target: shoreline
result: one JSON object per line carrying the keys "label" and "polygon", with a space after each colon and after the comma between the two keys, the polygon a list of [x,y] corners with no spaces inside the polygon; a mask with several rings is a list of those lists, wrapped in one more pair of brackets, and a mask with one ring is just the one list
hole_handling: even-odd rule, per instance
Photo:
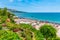
{"label": "shoreline", "polygon": [[38,20],[26,18],[24,18],[16,17],[19,19],[14,19],[14,21],[18,24],[23,23],[27,24],[31,24],[34,28],[37,28],[37,31],[42,25],[47,24],[49,24],[53,26],[54,26],[54,28],[60,29],[59,26],[60,28],[60,23],[57,23],[48,21]]}
{"label": "shoreline", "polygon": [[25,24],[29,24],[34,28],[37,30],[39,30],[39,28],[45,24],[47,24],[53,26],[57,31],[57,33],[56,33],[59,38],[60,36],[60,24],[58,23],[46,21],[36,20],[24,18],[17,18],[19,19],[15,19],[13,20],[17,23],[16,24],[24,23]]}
{"label": "shoreline", "polygon": [[33,19],[21,17],[17,17],[20,19],[26,19],[38,21],[46,22],[54,24],[59,24],[60,26],[60,23],[52,21],[46,20],[48,21],[44,20]]}
{"label": "shoreline", "polygon": [[[21,18],[27,18],[25,19],[29,18],[27,19],[37,20],[46,21],[56,23],[60,24],[60,21],[59,16],[60,14],[55,14],[56,13],[52,14],[50,14],[42,13],[44,14],[40,13],[41,14],[35,13],[30,13],[32,14],[28,13],[24,14],[26,13],[15,13],[17,17],[18,16]],[[25,15],[25,16],[24,17],[24,15]],[[36,15],[37,15],[37,16],[36,17]],[[50,17],[50,15],[51,15],[51,16]]]}

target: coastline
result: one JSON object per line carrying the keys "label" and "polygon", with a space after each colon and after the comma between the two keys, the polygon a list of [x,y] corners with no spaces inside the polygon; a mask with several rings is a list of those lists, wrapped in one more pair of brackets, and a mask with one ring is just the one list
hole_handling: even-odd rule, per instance
{"label": "coastline", "polygon": [[[24,18],[24,17],[19,17],[11,13],[6,11],[6,13],[2,10],[1,14],[4,14],[4,15],[1,15],[1,17],[0,17],[0,23],[1,25],[0,25],[1,26],[0,28],[2,32],[2,30],[6,32],[9,32],[9,31],[15,32],[17,34],[17,37],[19,37],[19,38],[22,37],[23,40],[28,40],[29,39],[29,40],[31,39],[31,40],[33,40],[33,38],[35,38],[34,40],[36,39],[36,40],[38,39],[38,40],[41,40],[39,38],[41,38],[41,39],[45,37],[42,34],[39,33],[41,33],[43,32],[46,31],[46,33],[45,34],[49,32],[49,36],[51,32],[52,32],[51,36],[53,33],[55,33],[54,35],[56,35],[60,37],[60,24],[58,23],[47,21],[47,20],[45,21],[44,20],[36,20],[36,19],[34,19],[34,17],[32,17],[33,19],[28,18],[29,17],[29,15],[27,16],[27,18]],[[44,30],[44,31],[42,31],[42,32],[40,31],[41,29],[40,28],[44,26],[44,28],[42,30]],[[55,32],[53,32],[53,29],[55,29],[56,33]],[[6,37],[6,35],[5,36],[4,35],[1,35],[4,36],[3,38],[5,38]],[[48,27],[45,29],[45,27]],[[13,37],[13,34],[12,34],[12,37]],[[2,13],[3,11],[4,13]],[[39,17],[39,19],[41,18]],[[39,34],[38,36],[37,34]],[[51,32],[48,31],[51,31]],[[11,32],[9,33],[10,34]],[[10,37],[7,37],[10,38]],[[52,29],[52,28],[54,28]],[[34,35],[34,34],[36,34]],[[5,14],[4,13],[5,13]],[[25,15],[26,16],[26,15]],[[39,15],[40,16],[40,15]],[[45,17],[44,18],[45,18]],[[54,19],[53,19],[54,20]],[[46,26],[45,25],[46,25]],[[51,30],[50,29],[51,29]],[[3,33],[4,34],[4,33]],[[8,34],[8,33],[7,33]],[[8,35],[9,36],[9,35]],[[31,36],[30,36],[31,35]],[[41,37],[40,36],[41,36]],[[43,36],[43,37],[42,37]],[[41,38],[42,37],[42,38]],[[36,38],[37,38],[37,39]],[[45,40],[45,39],[44,40]]]}
{"label": "coastline", "polygon": [[59,24],[60,26],[60,23],[52,21],[46,20],[48,21],[44,20],[40,20],[36,19],[27,18],[21,17],[17,17],[20,19],[26,19],[38,21],[46,22],[54,24]]}
{"label": "coastline", "polygon": [[[13,20],[17,23],[16,24],[24,23],[25,24],[29,24],[34,28],[37,30],[39,30],[39,28],[45,24],[52,25],[57,31],[57,33],[56,33],[59,38],[60,36],[60,24],[58,23],[46,21],[40,20],[36,20],[24,18],[17,18],[19,19],[15,19]],[[53,31],[53,30],[52,29],[52,31]]]}
{"label": "coastline", "polygon": [[21,17],[19,18],[24,18],[28,19],[37,20],[46,21],[56,23],[60,24],[59,14],[60,16],[60,14],[54,13],[49,14],[51,13],[14,13],[15,15]]}
{"label": "coastline", "polygon": [[[26,18],[21,18],[19,16],[17,20],[14,19],[14,21],[18,24],[23,23],[27,24],[31,24],[33,26],[38,25],[36,24],[40,24],[38,26],[41,26],[45,24],[49,24],[53,26],[58,29],[58,27],[60,27],[60,23],[57,23],[48,21],[38,20]],[[41,27],[37,28],[39,29]],[[60,28],[59,28],[59,29],[60,29]]]}

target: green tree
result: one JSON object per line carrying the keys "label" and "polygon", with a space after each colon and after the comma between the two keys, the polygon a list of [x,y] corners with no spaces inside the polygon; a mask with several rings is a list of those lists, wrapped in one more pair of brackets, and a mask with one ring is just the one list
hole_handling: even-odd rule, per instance
{"label": "green tree", "polygon": [[1,11],[3,11],[2,16],[6,16],[7,14],[7,8],[5,8]]}
{"label": "green tree", "polygon": [[2,13],[2,9],[0,7],[0,17]]}
{"label": "green tree", "polygon": [[46,25],[41,26],[40,31],[44,37],[45,38],[47,39],[45,40],[48,40],[49,37],[50,39],[54,37],[55,39],[56,35],[56,30],[53,26],[45,24]]}

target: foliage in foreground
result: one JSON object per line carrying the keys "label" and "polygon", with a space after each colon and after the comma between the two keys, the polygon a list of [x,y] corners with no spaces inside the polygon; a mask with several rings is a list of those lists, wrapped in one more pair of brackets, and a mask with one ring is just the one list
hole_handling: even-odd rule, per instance
{"label": "foliage in foreground", "polygon": [[[44,25],[39,29],[41,30],[37,30],[34,28],[29,24],[17,24],[15,23],[13,17],[15,15],[10,12],[6,10],[8,9],[6,8],[2,9],[0,9],[0,40],[6,40],[4,39],[9,40],[18,40],[16,39],[21,40],[44,40],[44,38],[48,39],[46,40],[60,40],[60,38],[56,38],[56,32],[55,28],[54,28],[50,25]],[[8,29],[10,30],[3,30],[3,27]],[[6,20],[9,19],[8,21]],[[9,20],[10,20],[10,21],[9,22]],[[3,24],[5,25],[2,25]],[[52,30],[53,30],[53,31],[52,32]],[[54,38],[55,38],[56,39],[54,39]]]}
{"label": "foliage in foreground", "polygon": [[48,38],[52,39],[50,38],[56,38],[56,30],[57,29],[53,28],[53,26],[45,24],[46,25],[43,25],[40,29],[40,31],[46,39],[47,40],[48,40]]}
{"label": "foliage in foreground", "polygon": [[17,34],[11,31],[0,30],[0,40],[21,40],[23,39],[19,38]]}
{"label": "foliage in foreground", "polygon": [[[31,25],[27,24],[20,24],[21,28],[27,29],[26,33],[27,31],[26,36],[27,36],[30,31],[31,34],[29,35],[33,37],[33,39],[38,40],[44,40],[44,38],[42,34],[37,30],[32,27]],[[29,36],[28,35],[28,37],[29,37]]]}

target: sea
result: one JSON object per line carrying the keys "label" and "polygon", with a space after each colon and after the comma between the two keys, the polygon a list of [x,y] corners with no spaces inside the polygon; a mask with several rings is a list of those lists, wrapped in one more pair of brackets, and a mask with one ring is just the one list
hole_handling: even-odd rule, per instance
{"label": "sea", "polygon": [[35,20],[39,20],[52,22],[59,23],[60,25],[60,13],[13,13],[20,18],[26,18]]}

